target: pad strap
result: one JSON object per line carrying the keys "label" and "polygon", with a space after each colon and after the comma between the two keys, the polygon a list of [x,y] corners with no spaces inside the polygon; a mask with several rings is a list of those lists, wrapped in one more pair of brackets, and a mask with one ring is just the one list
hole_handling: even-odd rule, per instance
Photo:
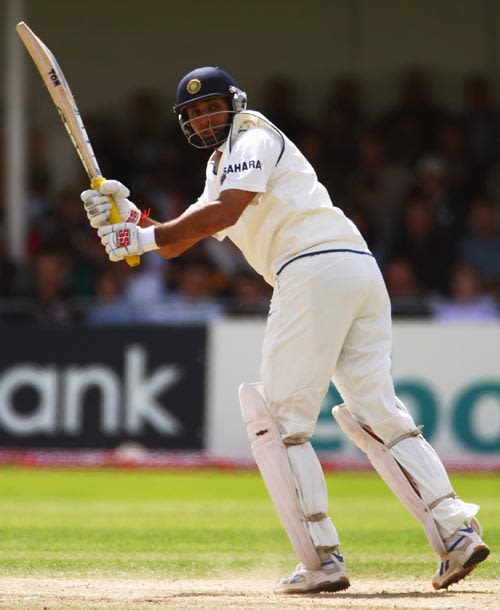
{"label": "pad strap", "polygon": [[332,412],[340,427],[345,433],[358,447],[364,451],[374,467],[382,478],[402,503],[421,524],[430,544],[439,556],[443,556],[448,552],[439,533],[436,523],[433,518],[430,509],[424,502],[413,485],[412,485],[396,460],[380,439],[367,431],[357,422],[345,405],[341,404],[333,408]]}
{"label": "pad strap", "polygon": [[392,441],[388,443],[385,444],[388,450],[389,450],[404,439],[408,438],[421,436],[421,434],[423,427],[422,425],[416,427],[413,431],[406,433],[403,434],[397,437]]}

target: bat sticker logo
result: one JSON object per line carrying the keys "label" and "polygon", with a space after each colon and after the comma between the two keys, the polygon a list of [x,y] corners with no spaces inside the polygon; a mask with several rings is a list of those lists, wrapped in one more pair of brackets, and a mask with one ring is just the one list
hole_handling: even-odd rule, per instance
{"label": "bat sticker logo", "polygon": [[49,77],[51,81],[54,86],[59,86],[62,84],[61,83],[57,74],[54,68],[52,68],[48,73]]}

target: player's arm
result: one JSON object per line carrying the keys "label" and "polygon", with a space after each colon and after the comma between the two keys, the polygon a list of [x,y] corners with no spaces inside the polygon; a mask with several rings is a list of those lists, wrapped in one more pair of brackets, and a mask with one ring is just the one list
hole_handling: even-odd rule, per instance
{"label": "player's arm", "polygon": [[143,226],[154,226],[155,241],[158,247],[157,253],[166,258],[171,258],[177,256],[202,239],[213,235],[235,224],[245,209],[255,197],[256,193],[237,189],[229,189],[221,192],[218,200],[203,204],[194,204],[178,217],[165,223],[160,223],[146,218],[143,222]]}
{"label": "player's arm", "polygon": [[131,223],[103,225],[98,229],[98,233],[110,259],[115,262],[133,254],[141,255],[149,251],[155,251],[166,259],[176,257],[202,239],[213,235],[235,224],[245,209],[258,193],[236,189],[227,189],[220,194],[219,199],[211,202],[195,204],[191,206],[177,218],[161,224],[151,219],[141,219],[141,226]]}

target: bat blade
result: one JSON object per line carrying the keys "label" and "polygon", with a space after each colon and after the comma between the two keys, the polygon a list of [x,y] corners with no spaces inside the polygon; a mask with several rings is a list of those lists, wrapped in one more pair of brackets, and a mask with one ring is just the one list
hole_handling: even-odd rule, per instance
{"label": "bat blade", "polygon": [[[25,22],[19,22],[16,27],[17,32],[34,62],[57,110],[87,174],[91,184],[100,184],[104,179],[102,175],[95,155],[73,95],[64,75],[55,57],[48,47],[34,33]],[[111,197],[112,205],[110,220],[114,224],[122,221],[115,202]],[[133,267],[140,264],[140,256],[130,256],[125,258],[129,265]]]}

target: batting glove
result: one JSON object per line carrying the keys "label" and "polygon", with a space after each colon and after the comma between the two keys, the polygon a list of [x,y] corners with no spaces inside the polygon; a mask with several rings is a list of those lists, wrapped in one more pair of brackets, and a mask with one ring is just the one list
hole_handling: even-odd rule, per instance
{"label": "batting glove", "polygon": [[119,182],[115,180],[105,180],[99,188],[99,190],[89,189],[82,192],[80,196],[83,202],[90,223],[93,228],[98,228],[109,224],[109,219],[112,206],[109,196],[112,196],[116,204],[120,216],[124,222],[137,224],[140,220],[141,214],[140,210],[135,204],[128,200],[130,193],[129,189]]}
{"label": "batting glove", "polygon": [[143,229],[132,223],[118,223],[120,224],[107,225],[101,226],[98,230],[98,234],[111,262],[122,261],[126,256],[141,255],[146,252],[158,249],[158,246],[155,240],[154,225]]}

